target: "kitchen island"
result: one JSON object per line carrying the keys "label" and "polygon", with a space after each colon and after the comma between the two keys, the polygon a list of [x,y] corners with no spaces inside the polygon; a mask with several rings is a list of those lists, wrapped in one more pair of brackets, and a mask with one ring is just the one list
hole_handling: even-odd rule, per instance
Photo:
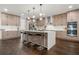
{"label": "kitchen island", "polygon": [[48,49],[46,50],[48,50],[53,47],[56,43],[56,31],[50,30],[51,31],[47,30],[43,31],[42,29],[41,31],[35,30],[21,30],[21,39],[25,40],[23,41],[32,42],[33,43],[44,47]]}

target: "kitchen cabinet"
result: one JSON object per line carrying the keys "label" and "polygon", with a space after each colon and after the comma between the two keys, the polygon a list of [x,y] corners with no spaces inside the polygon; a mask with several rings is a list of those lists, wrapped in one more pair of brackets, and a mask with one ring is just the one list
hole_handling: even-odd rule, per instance
{"label": "kitchen cabinet", "polygon": [[53,16],[54,18],[53,22],[54,20],[53,25],[58,26],[66,25],[67,23],[66,24],[67,20],[67,14],[65,13],[66,14],[61,14]]}
{"label": "kitchen cabinet", "polygon": [[8,15],[3,13],[1,15],[1,25],[4,25],[2,26],[7,25],[8,25]]}
{"label": "kitchen cabinet", "polygon": [[18,37],[18,35],[17,31],[3,31],[2,34],[2,38],[3,40],[7,39],[16,38]]}
{"label": "kitchen cabinet", "polygon": [[2,25],[6,25],[15,26],[19,25],[20,21],[20,17],[15,15],[5,14],[7,13],[2,13],[1,16],[1,21]]}
{"label": "kitchen cabinet", "polygon": [[16,26],[17,25],[17,21],[16,16],[8,15],[8,25],[12,26]]}
{"label": "kitchen cabinet", "polygon": [[[79,26],[78,26],[79,25],[79,10],[73,10],[73,11],[69,11],[69,12],[67,12],[67,16],[66,17],[67,19],[65,19],[63,21],[60,22],[63,23],[63,21],[65,21],[66,25],[67,26],[67,22],[77,22],[77,37],[72,37],[67,35],[67,27],[66,30],[62,32],[58,32],[56,33],[57,38],[64,39],[65,40],[66,39],[66,40],[71,40],[71,41],[79,41],[79,32],[78,29],[79,29]],[[57,19],[56,19],[57,17],[55,16],[56,17],[54,20],[55,22],[54,23],[56,23]],[[56,20],[56,21],[55,21]]]}
{"label": "kitchen cabinet", "polygon": [[20,17],[15,15],[4,13],[2,11],[1,16],[1,26],[3,30],[4,31],[0,31],[2,32],[1,36],[2,34],[2,39],[6,39],[15,38],[20,36],[19,33],[19,27],[20,23],[19,25],[20,21]]}

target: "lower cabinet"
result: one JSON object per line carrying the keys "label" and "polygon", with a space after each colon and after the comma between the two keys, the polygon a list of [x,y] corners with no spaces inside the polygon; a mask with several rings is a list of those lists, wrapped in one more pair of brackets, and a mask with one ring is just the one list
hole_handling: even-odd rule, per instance
{"label": "lower cabinet", "polygon": [[19,37],[18,34],[18,32],[16,31],[3,31],[2,34],[2,39],[6,40],[7,39],[15,38]]}

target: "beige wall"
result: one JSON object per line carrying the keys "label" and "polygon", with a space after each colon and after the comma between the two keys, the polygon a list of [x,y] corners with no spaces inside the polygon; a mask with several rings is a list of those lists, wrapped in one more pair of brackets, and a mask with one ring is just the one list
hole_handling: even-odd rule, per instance
{"label": "beige wall", "polygon": [[57,38],[62,38],[63,39],[70,40],[79,41],[79,29],[78,31],[79,27],[79,10],[73,10],[75,11],[71,11],[64,14],[56,15],[54,17],[54,25],[57,25],[55,26],[59,25],[63,26],[63,25],[67,26],[67,22],[76,21],[77,21],[77,26],[78,24],[77,31],[77,37],[73,37],[67,36],[67,32],[65,31],[61,32],[57,32]]}

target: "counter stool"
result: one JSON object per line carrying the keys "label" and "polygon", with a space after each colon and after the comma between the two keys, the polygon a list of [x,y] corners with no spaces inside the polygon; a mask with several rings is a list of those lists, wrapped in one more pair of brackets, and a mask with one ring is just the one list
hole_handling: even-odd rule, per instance
{"label": "counter stool", "polygon": [[42,51],[44,49],[44,45],[43,47],[41,40],[43,38],[44,40],[44,33],[43,33],[41,34],[40,35],[40,45],[41,46],[37,47],[37,51],[38,50]]}
{"label": "counter stool", "polygon": [[23,44],[28,47],[29,47],[30,42],[28,40],[28,33],[24,32],[20,32],[23,33]]}

